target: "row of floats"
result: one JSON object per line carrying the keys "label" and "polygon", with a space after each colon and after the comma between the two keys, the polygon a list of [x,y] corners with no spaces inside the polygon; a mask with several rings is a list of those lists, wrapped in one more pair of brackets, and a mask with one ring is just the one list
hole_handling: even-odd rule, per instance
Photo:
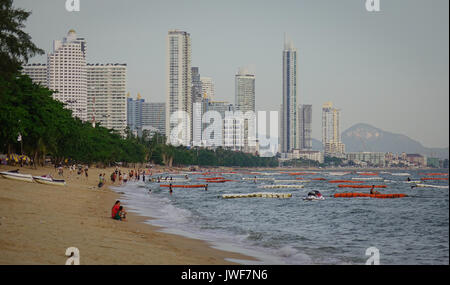
{"label": "row of floats", "polygon": [[[326,173],[330,175],[341,176],[349,174],[356,174],[360,176],[347,179],[335,180],[330,180],[320,177],[316,178],[308,177],[308,179],[301,177],[293,177],[293,179],[277,179],[267,176],[274,175],[278,175],[278,173],[242,172],[209,172],[200,174],[204,175],[219,174],[219,175],[228,174],[235,174],[254,175],[254,177],[243,177],[242,180],[247,181],[264,181],[276,183],[295,183],[293,184],[272,184],[259,186],[259,188],[271,189],[284,188],[289,189],[304,188],[304,184],[295,184],[298,183],[317,181],[324,181],[337,184],[338,188],[354,188],[359,189],[382,188],[387,188],[387,185],[361,185],[364,183],[376,180],[383,180],[384,178],[378,176],[378,173],[372,172],[340,172]],[[409,197],[408,195],[395,193],[386,194],[378,193],[374,194],[353,192],[347,192],[345,193],[336,193],[330,197],[339,198],[357,198],[362,197],[382,199],[388,199]],[[287,193],[256,192],[256,193],[224,194],[220,197],[224,199],[243,198],[291,198],[293,194]],[[421,184],[422,181],[435,180],[448,180],[448,177],[441,177],[449,175],[446,173],[419,173],[428,177],[423,177],[418,181],[412,181],[408,179],[407,183],[414,183],[414,187],[422,187],[449,188],[446,186]],[[223,183],[232,181],[237,182],[238,180],[229,179],[219,176],[217,177],[212,177],[196,178],[206,183]],[[207,184],[200,184],[196,185],[160,185],[160,187],[189,188],[207,188]],[[316,175],[321,173],[311,172],[280,172],[280,174],[288,174],[289,176]],[[410,173],[398,173],[380,172],[397,176],[410,176]],[[266,177],[257,177],[257,175]]]}

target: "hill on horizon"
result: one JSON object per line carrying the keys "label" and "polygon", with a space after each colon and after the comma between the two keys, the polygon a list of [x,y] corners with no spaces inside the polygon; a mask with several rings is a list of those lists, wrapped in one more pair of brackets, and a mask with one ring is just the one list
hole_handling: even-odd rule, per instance
{"label": "hill on horizon", "polygon": [[[399,153],[403,152],[420,154],[429,157],[449,158],[449,148],[428,148],[424,146],[419,142],[410,138],[406,135],[393,133],[385,131],[365,123],[357,123],[343,132],[341,136],[342,141],[345,145],[345,152],[360,152],[364,151],[373,152],[388,152]],[[316,150],[322,150],[322,142],[316,139],[312,139],[313,149]]]}

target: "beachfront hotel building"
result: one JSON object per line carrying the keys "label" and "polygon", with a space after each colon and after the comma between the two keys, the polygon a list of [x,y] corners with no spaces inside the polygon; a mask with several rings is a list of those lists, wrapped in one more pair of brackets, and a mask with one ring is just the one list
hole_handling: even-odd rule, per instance
{"label": "beachfront hotel building", "polygon": [[127,64],[86,64],[87,44],[86,39],[77,37],[76,33],[72,28],[63,40],[54,40],[53,45],[53,52],[47,55],[47,64],[27,64],[23,66],[22,73],[27,75],[35,82],[56,92],[52,95],[55,99],[67,104],[66,107],[71,110],[74,116],[86,121],[92,122],[93,126],[98,125],[115,130],[123,135],[127,124],[127,103],[126,99],[127,69]]}
{"label": "beachfront hotel building", "polygon": [[31,64],[26,64],[23,66],[22,73],[27,75],[31,78],[34,83],[39,84],[44,87],[48,87],[47,74],[47,70],[48,72],[47,65],[45,64],[38,63],[35,63]]}
{"label": "beachfront hotel building", "polygon": [[344,156],[345,148],[344,144],[341,142],[340,131],[340,110],[333,107],[333,102],[326,102],[322,107],[322,140],[325,156],[333,156],[342,157]]}
{"label": "beachfront hotel building", "polygon": [[293,45],[292,41],[285,38],[284,49],[282,55],[282,97],[281,132],[280,136],[281,152],[284,153],[290,152],[294,149],[298,149],[298,125],[297,127],[298,120],[297,113],[298,109],[297,100],[297,50]]}
{"label": "beachfront hotel building", "polygon": [[123,136],[127,123],[127,96],[126,92],[127,86],[127,64],[87,64],[87,112],[88,120],[92,122],[93,126],[99,124],[103,127],[115,130]]}
{"label": "beachfront hotel building", "polygon": [[66,107],[71,110],[74,116],[79,118],[83,121],[87,121],[87,69],[86,60],[87,46],[85,38],[78,38],[76,33],[72,28],[63,40],[55,40],[53,43],[53,52],[48,54],[47,60],[48,74],[47,80],[48,84],[48,88],[55,91],[53,98],[67,104]]}
{"label": "beachfront hotel building", "polygon": [[[240,68],[235,76],[235,105],[236,111],[241,111],[244,116],[248,111],[252,112],[256,116],[255,99],[255,75],[249,72],[247,68]],[[248,120],[244,120],[243,139],[244,137],[242,152],[252,153],[256,152],[256,140],[255,136],[256,132],[252,134],[249,133],[249,129]],[[254,128],[256,128],[256,119],[255,117],[255,121]]]}
{"label": "beachfront hotel building", "polygon": [[[191,61],[191,43],[190,34],[184,31],[170,30],[167,36],[167,84],[166,107],[166,132],[169,143],[185,145],[191,145],[192,137],[192,96]],[[184,111],[185,113],[177,118],[183,125],[182,132],[171,136],[171,130],[179,124],[170,121],[170,116],[178,111]]]}
{"label": "beachfront hotel building", "polygon": [[312,105],[299,105],[298,112],[299,137],[299,149],[302,150],[311,150],[312,148],[312,139],[311,135],[312,131]]}

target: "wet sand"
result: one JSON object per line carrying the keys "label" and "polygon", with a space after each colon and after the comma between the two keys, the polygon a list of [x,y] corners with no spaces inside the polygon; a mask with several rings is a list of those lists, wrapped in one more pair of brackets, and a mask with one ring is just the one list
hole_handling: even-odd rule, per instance
{"label": "wet sand", "polygon": [[[143,223],[144,218],[129,212],[127,222],[112,220],[110,214],[112,205],[121,196],[108,188],[109,182],[101,190],[97,189],[98,173],[106,173],[106,180],[110,181],[109,176],[114,169],[101,169],[91,168],[87,179],[65,169],[63,174],[68,186],[63,187],[24,182],[0,178],[0,264],[49,264],[64,265],[67,259],[65,252],[68,247],[75,247],[80,250],[80,264],[136,264],[157,265],[234,264],[225,258],[254,260],[254,258],[235,253],[214,249],[207,242],[160,232],[160,228]],[[48,167],[35,169],[24,167],[19,172],[34,175],[52,174],[55,178],[59,178],[53,167]],[[20,167],[0,166],[0,171],[15,169]]]}

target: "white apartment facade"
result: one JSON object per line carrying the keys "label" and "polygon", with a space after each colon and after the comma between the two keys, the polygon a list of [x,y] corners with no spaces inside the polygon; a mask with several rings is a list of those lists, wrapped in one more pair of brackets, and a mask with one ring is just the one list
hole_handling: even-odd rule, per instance
{"label": "white apartment facade", "polygon": [[44,87],[48,87],[47,74],[47,70],[48,72],[47,66],[46,64],[34,63],[32,64],[26,64],[23,66],[22,73],[27,75],[31,78],[34,83],[39,84]]}
{"label": "white apartment facade", "polygon": [[87,75],[86,56],[87,48],[85,39],[77,37],[75,30],[70,30],[67,35],[62,41],[56,39],[53,43],[53,52],[49,54],[47,58],[48,74],[48,88],[56,92],[52,95],[55,99],[67,104],[67,108],[71,110],[74,116],[86,122],[87,118]]}
{"label": "white apartment facade", "polygon": [[109,129],[114,129],[123,135],[127,124],[127,92],[127,64],[87,64],[87,82],[88,86],[87,95],[87,114],[88,120],[94,124],[98,124]]}

